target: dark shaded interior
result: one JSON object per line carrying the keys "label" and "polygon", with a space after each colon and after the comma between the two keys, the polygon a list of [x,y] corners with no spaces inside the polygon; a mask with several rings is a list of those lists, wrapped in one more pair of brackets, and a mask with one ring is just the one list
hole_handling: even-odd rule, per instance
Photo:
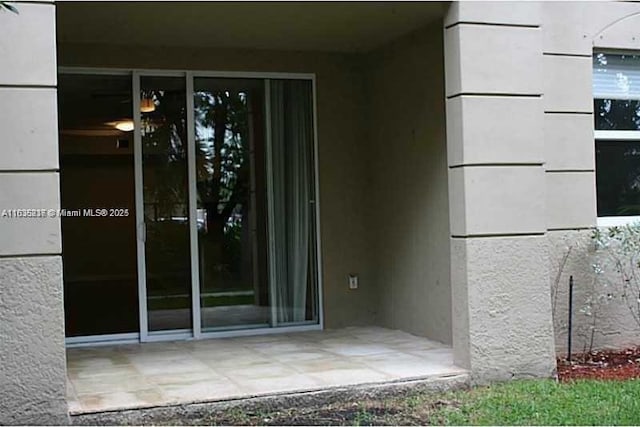
{"label": "dark shaded interior", "polygon": [[[117,130],[114,123],[132,117],[130,76],[107,76],[61,75],[59,79],[60,156],[61,207],[71,213],[61,219],[63,252],[65,316],[66,336],[77,336],[139,332],[137,289],[134,186],[134,169],[131,133]],[[89,216],[84,209],[119,209],[106,216]]]}

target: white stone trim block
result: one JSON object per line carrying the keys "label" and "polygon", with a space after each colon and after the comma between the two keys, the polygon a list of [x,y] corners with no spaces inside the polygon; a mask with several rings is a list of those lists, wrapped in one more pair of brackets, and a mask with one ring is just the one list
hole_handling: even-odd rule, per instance
{"label": "white stone trim block", "polygon": [[0,37],[0,56],[2,63],[0,67],[0,85],[36,85],[55,86],[57,81],[56,51],[55,6],[51,4],[37,3],[22,3],[15,5],[19,10],[19,14],[9,13],[0,13],[0,28],[2,28],[2,37]]}
{"label": "white stone trim block", "polygon": [[545,216],[545,189],[544,168],[535,166],[484,166],[480,167],[463,167],[450,169],[449,178],[449,187],[451,230],[453,236],[461,236],[544,233],[546,229]]}
{"label": "white stone trim block", "polygon": [[61,235],[60,218],[48,216],[34,218],[16,217],[9,217],[6,211],[21,209],[59,209],[60,205],[59,186],[59,175],[55,172],[43,172],[41,173],[0,173],[0,236],[2,236],[2,245],[0,245],[0,255],[53,254],[61,254]]}
{"label": "white stone trim block", "polygon": [[54,169],[58,169],[58,145],[57,94],[56,89],[34,88],[0,88],[0,111],[4,112],[0,116],[0,127],[2,134],[0,141],[0,171]]}
{"label": "white stone trim block", "polygon": [[541,36],[538,28],[460,24],[445,30],[445,69],[446,97],[464,93],[491,94],[515,94],[538,95],[542,93],[542,75],[540,62],[541,48]]}
{"label": "white stone trim block", "polygon": [[560,173],[546,173],[547,189],[547,225],[549,229],[564,229],[594,227],[596,223],[596,201],[595,172],[560,172]]}
{"label": "white stone trim block", "polygon": [[541,99],[528,97],[508,97],[460,96],[447,100],[446,105],[447,110],[448,152],[449,166],[466,164],[507,163],[544,163],[543,107]]}

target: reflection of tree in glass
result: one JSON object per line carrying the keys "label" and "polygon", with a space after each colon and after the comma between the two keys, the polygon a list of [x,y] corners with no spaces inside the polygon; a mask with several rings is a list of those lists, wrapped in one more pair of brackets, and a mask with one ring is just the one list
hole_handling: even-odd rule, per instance
{"label": "reflection of tree in glass", "polygon": [[209,250],[212,258],[228,263],[235,263],[228,257],[237,258],[239,250],[240,232],[247,207],[245,202],[249,193],[250,169],[249,163],[247,94],[243,92],[220,91],[196,92],[194,101],[195,113],[197,157],[197,182],[201,205],[206,213],[205,227]]}
{"label": "reflection of tree in glass", "polygon": [[596,147],[596,169],[599,171],[597,175],[598,197],[598,212],[599,216],[622,215],[636,215],[640,213],[640,143],[626,141],[599,141]]}
{"label": "reflection of tree in glass", "polygon": [[640,82],[635,79],[633,73],[626,71],[638,63],[639,57],[635,55],[608,55],[604,53],[597,53],[594,57],[594,77],[597,82],[602,77],[604,80],[597,84],[600,92],[594,101],[595,123],[597,130],[640,130],[640,101],[636,98]]}
{"label": "reflection of tree in glass", "polygon": [[623,100],[601,99],[594,99],[594,105],[596,130],[640,130],[640,100]]}
{"label": "reflection of tree in glass", "polygon": [[152,182],[145,186],[145,202],[154,203],[156,211],[155,217],[167,220],[177,217],[187,218],[186,165],[186,130],[184,96],[182,90],[177,92],[156,90],[152,92],[156,107],[155,111],[143,114],[142,139],[144,145],[143,150],[146,165],[152,166],[151,170],[145,167],[145,171],[153,171]]}
{"label": "reflection of tree in glass", "polygon": [[640,211],[640,148],[630,145],[625,148],[623,156],[625,165],[625,174],[624,185],[621,190],[619,203],[618,214],[623,215],[637,215]]}

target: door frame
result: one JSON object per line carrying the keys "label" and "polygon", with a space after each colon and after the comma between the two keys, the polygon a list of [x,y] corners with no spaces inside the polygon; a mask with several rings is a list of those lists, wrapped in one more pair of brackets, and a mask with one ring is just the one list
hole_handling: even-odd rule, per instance
{"label": "door frame", "polygon": [[[103,75],[126,75],[131,77],[134,127],[133,136],[136,225],[139,331],[131,333],[68,337],[65,339],[66,347],[72,347],[132,343],[215,338],[297,332],[324,329],[323,280],[322,267],[318,140],[317,97],[316,74],[312,73],[224,71],[183,70],[165,69],[67,67],[62,66],[58,68],[58,74]],[[194,81],[195,77],[261,79],[265,84],[265,114],[267,145],[269,145],[270,125],[270,109],[268,103],[270,92],[269,81],[273,79],[294,80],[309,80],[312,86],[313,131],[315,228],[316,251],[315,268],[317,272],[317,322],[279,327],[243,328],[203,332],[201,326],[201,316],[197,224],[196,157],[194,115]],[[144,218],[143,179],[140,100],[140,76],[184,77],[186,85],[187,154],[190,236],[192,315],[192,329],[149,332],[148,327],[145,251],[146,232]]]}

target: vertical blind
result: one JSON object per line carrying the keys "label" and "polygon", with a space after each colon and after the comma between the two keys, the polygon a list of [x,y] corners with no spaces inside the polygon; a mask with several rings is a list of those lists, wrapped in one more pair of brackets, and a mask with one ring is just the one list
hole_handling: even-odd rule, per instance
{"label": "vertical blind", "polygon": [[594,98],[599,99],[630,100],[640,100],[640,56],[635,55],[600,53],[594,53],[593,60],[593,90]]}

